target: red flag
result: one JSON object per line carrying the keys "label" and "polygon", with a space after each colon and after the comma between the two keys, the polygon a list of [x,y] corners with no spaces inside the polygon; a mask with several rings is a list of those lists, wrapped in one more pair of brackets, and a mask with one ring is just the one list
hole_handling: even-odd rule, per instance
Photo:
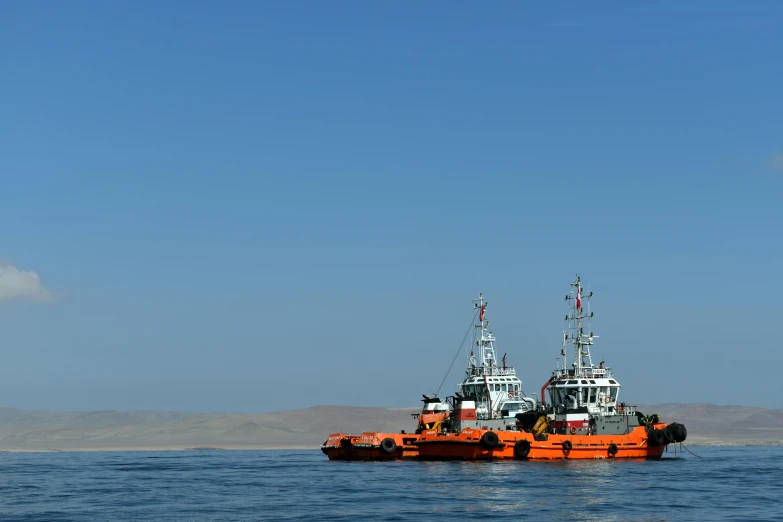
{"label": "red flag", "polygon": [[576,299],[576,308],[579,309],[581,308],[581,287],[578,287]]}
{"label": "red flag", "polygon": [[484,316],[485,310],[486,305],[482,305],[480,309],[479,320],[482,321]]}

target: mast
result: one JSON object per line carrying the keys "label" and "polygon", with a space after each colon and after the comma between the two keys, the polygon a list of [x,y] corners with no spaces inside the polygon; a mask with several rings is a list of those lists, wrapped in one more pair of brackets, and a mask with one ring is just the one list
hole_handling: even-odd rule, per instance
{"label": "mast", "polygon": [[[594,339],[599,337],[592,334],[590,321],[594,314],[590,312],[589,301],[593,294],[592,292],[582,295],[581,279],[577,273],[575,282],[570,283],[571,288],[569,294],[565,298],[569,303],[569,312],[566,316],[566,330],[564,334],[564,370],[568,372],[565,360],[565,344],[570,342],[574,347],[574,359],[572,363],[575,377],[586,377],[585,370],[593,367],[590,351]],[[585,312],[585,304],[587,309]]]}
{"label": "mast", "polygon": [[478,318],[479,322],[473,326],[481,332],[474,343],[477,348],[478,354],[478,359],[482,373],[486,375],[498,370],[497,360],[494,348],[494,335],[487,331],[489,322],[485,317],[486,308],[488,304],[483,298],[483,294],[481,292],[478,298],[473,300],[474,304],[474,308],[479,310]]}

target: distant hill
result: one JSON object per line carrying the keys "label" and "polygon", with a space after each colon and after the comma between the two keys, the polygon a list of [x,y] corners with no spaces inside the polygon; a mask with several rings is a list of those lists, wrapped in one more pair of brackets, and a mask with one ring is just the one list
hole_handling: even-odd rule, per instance
{"label": "distant hill", "polygon": [[[238,449],[317,448],[331,432],[346,432],[377,431],[395,432],[404,429],[412,432],[416,426],[410,414],[417,412],[417,408],[379,408],[336,406],[317,406],[305,409],[259,414],[167,412],[155,411],[34,411],[0,408],[0,450],[15,451],[72,450],[109,450],[215,448]],[[663,404],[640,406],[645,413],[658,413],[663,420],[683,422],[688,430],[687,444],[736,445],[783,445],[783,410],[703,404]]]}

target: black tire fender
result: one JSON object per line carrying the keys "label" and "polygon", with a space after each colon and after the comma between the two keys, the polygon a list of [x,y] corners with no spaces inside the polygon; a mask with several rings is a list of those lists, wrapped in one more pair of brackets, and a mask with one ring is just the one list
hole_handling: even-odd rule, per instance
{"label": "black tire fender", "polygon": [[572,443],[570,440],[565,440],[562,444],[563,450],[568,451],[569,451],[573,448]]}
{"label": "black tire fender", "polygon": [[486,431],[482,436],[480,440],[480,445],[486,449],[491,449],[497,447],[499,443],[499,439],[497,434],[491,431]]}
{"label": "black tire fender", "polygon": [[608,446],[608,451],[610,455],[616,455],[618,451],[618,448],[616,444],[613,443]]}
{"label": "black tire fender", "polygon": [[397,449],[397,445],[393,439],[387,437],[381,441],[380,447],[382,451],[388,454],[394,453]]}
{"label": "black tire fender", "polygon": [[649,434],[648,441],[648,445],[653,446],[659,446],[665,444],[666,437],[662,431],[657,429],[653,429]]}
{"label": "black tire fender", "polygon": [[514,457],[520,459],[524,459],[528,457],[531,447],[531,443],[527,440],[523,439],[516,442],[514,448]]}
{"label": "black tire fender", "polygon": [[674,442],[682,442],[686,439],[687,435],[687,431],[684,425],[677,423],[673,423],[669,425],[671,429],[673,436]]}

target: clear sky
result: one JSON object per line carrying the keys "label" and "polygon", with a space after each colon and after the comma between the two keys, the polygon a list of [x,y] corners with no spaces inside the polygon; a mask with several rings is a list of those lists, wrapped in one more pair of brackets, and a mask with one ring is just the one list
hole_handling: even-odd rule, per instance
{"label": "clear sky", "polygon": [[[455,2],[16,2],[0,4],[0,259],[0,406],[42,409],[175,409],[199,411],[270,411],[324,404],[408,406],[438,386],[473,314],[471,299],[483,290],[500,352],[516,365],[529,394],[541,387],[559,354],[568,285],[578,271],[595,292],[593,331],[601,336],[593,352],[615,369],[629,403],[696,402],[782,407],[777,369],[783,364],[780,342],[781,216],[783,184],[783,2],[574,2],[570,3],[494,2],[490,6]],[[443,391],[453,392],[466,366],[463,352]]]}

